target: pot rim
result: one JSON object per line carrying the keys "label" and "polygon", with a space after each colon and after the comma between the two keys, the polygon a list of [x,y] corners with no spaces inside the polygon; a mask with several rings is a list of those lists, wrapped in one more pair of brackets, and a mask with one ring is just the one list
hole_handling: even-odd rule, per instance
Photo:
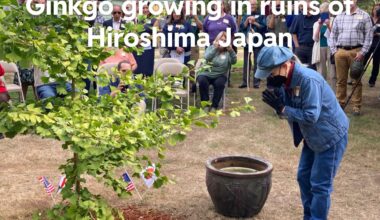
{"label": "pot rim", "polygon": [[[228,155],[226,156],[218,156],[207,160],[206,165],[206,169],[215,174],[220,175],[231,177],[239,178],[250,177],[258,177],[270,175],[273,170],[273,165],[268,161],[259,157],[253,156],[232,155]],[[218,160],[226,159],[228,158],[242,158],[246,159],[255,160],[266,165],[267,165],[266,169],[253,173],[233,173],[222,171],[218,169],[215,168],[212,164],[213,161]]]}

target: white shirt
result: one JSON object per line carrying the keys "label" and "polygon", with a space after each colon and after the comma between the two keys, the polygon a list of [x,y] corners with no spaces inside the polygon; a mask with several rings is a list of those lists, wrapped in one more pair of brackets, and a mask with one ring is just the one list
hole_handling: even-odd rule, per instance
{"label": "white shirt", "polygon": [[121,24],[121,18],[120,21],[117,21],[113,20],[113,24],[111,25],[113,25],[113,29],[116,30],[120,30]]}

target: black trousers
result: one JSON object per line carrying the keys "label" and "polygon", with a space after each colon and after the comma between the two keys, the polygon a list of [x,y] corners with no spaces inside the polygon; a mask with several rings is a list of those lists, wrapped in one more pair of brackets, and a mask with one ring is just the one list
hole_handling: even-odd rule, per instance
{"label": "black trousers", "polygon": [[316,66],[311,64],[312,58],[312,51],[313,47],[311,46],[300,45],[299,47],[295,49],[295,53],[302,63],[308,65],[308,67],[313,69],[316,70]]}
{"label": "black trousers", "polygon": [[371,54],[373,53],[373,61],[372,59],[373,65],[371,75],[369,79],[369,83],[371,84],[375,84],[377,77],[379,73],[380,59],[380,46],[378,47],[376,51],[375,51],[377,44],[372,46],[370,50],[367,54],[365,58],[365,60],[364,64],[366,64]]}
{"label": "black trousers", "polygon": [[201,98],[201,101],[209,101],[209,85],[213,85],[214,92],[213,94],[211,107],[216,108],[218,108],[220,100],[222,98],[225,87],[225,85],[227,81],[227,77],[223,75],[216,78],[211,78],[207,76],[202,75],[197,77],[197,81],[199,85],[200,94]]}

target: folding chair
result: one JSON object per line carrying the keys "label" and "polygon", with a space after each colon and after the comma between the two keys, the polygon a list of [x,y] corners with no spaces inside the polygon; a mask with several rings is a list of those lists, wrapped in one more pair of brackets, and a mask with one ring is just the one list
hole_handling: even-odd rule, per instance
{"label": "folding chair", "polygon": [[157,69],[161,64],[166,63],[180,63],[180,61],[174,58],[158,58],[160,59],[155,59],[154,66],[154,71],[155,73]]}
{"label": "folding chair", "polygon": [[[185,72],[189,73],[189,70],[187,66],[181,63],[163,63],[158,67],[156,72],[159,73],[163,74],[164,77],[176,77],[181,76],[181,74]],[[189,78],[188,76],[184,76],[184,77],[186,88],[183,88],[183,84],[182,82],[172,86],[175,90],[175,94],[179,96],[180,98],[180,105],[182,110],[183,108],[183,98],[187,98],[187,109],[189,108],[190,104],[190,83]]]}
{"label": "folding chair", "polygon": [[[153,78],[154,77],[156,77],[158,67],[162,64],[167,63],[177,63],[181,64],[182,63],[178,60],[174,58],[158,58],[160,59],[155,59],[154,68]],[[152,111],[154,111],[157,107],[157,100],[154,98],[152,101]]]}
{"label": "folding chair", "polygon": [[[22,90],[22,86],[20,74],[18,69],[17,65],[13,63],[9,63],[2,61],[0,61],[0,63],[3,67],[5,71],[4,80],[3,80],[6,85],[7,91],[10,93],[15,92],[19,93],[19,96],[20,102],[25,102],[25,98]],[[19,85],[13,83],[14,81],[14,77],[15,73],[16,73],[18,77],[18,81]],[[11,76],[13,80],[9,80],[8,84],[7,81],[7,76],[8,74],[10,78]]]}
{"label": "folding chair", "polygon": [[[199,59],[196,64],[195,68],[195,72],[196,90],[194,96],[194,105],[196,105],[197,96],[199,89],[199,85],[197,81],[198,71],[199,73],[199,68],[205,64],[206,63],[203,63],[201,59]],[[228,85],[228,83],[230,75],[231,68],[227,68],[229,69],[227,73],[227,78],[221,101],[222,101],[222,107],[223,111],[225,110],[226,106],[226,96]],[[210,101],[213,95],[213,88],[211,84],[210,86],[210,90],[212,87],[212,92],[209,92],[210,99]]]}

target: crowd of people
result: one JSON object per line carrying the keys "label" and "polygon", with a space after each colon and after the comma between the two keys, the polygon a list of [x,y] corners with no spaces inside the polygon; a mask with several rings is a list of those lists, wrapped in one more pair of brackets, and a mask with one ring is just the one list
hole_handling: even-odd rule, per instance
{"label": "crowd of people", "polygon": [[[269,6],[263,14],[258,9],[258,0],[249,0],[251,5],[251,13],[243,16],[231,16],[228,4],[223,3],[221,9],[221,17],[216,20],[193,14],[186,16],[184,11],[180,14],[173,13],[162,19],[155,18],[148,10],[148,4],[142,10],[146,18],[142,20],[137,19],[129,22],[143,25],[142,33],[152,33],[152,28],[156,27],[165,35],[172,33],[193,33],[197,36],[202,32],[209,34],[210,46],[206,47],[203,57],[209,68],[198,71],[195,79],[199,87],[200,101],[209,101],[209,86],[214,86],[210,110],[217,110],[226,86],[230,86],[231,66],[236,63],[238,50],[232,45],[224,46],[227,39],[227,28],[231,29],[231,34],[239,32],[246,34],[254,32],[265,37],[265,33],[271,32],[277,35],[281,33],[291,33],[293,38],[293,47],[256,47],[251,54],[248,47],[244,48],[244,62],[242,74],[242,82],[239,88],[249,87],[251,73],[253,73],[253,88],[260,88],[261,80],[266,80],[267,88],[263,93],[263,101],[273,108],[278,115],[287,119],[291,128],[295,147],[304,142],[297,177],[301,192],[301,197],[304,208],[304,219],[327,219],[330,203],[330,196],[333,186],[333,181],[347,145],[348,139],[349,120],[343,110],[347,103],[347,85],[352,84],[355,88],[352,98],[353,115],[357,116],[361,114],[362,100],[362,88],[361,77],[350,77],[349,71],[353,64],[358,62],[364,64],[372,60],[372,71],[368,83],[370,88],[375,87],[380,61],[380,3],[374,4],[369,14],[358,7],[356,0],[350,9],[350,14],[343,13],[334,17],[329,12],[329,1],[324,1],[320,6],[320,15],[313,15],[308,11],[310,4],[305,6],[308,13],[304,15],[274,15]],[[123,48],[111,48],[116,53],[101,62],[100,66],[107,64],[115,64],[121,75],[131,71],[135,74],[143,74],[144,78],[154,75],[155,47],[144,47],[141,54],[125,52]],[[42,78],[50,75],[37,67],[26,69],[20,68],[22,92],[26,95],[28,86],[32,86],[36,97],[41,100],[58,96],[57,87],[58,83],[53,81],[42,82]],[[190,65],[189,61],[200,59],[200,48],[191,46],[182,40],[177,47],[159,47],[161,58],[170,57],[185,65]],[[121,5],[114,5],[111,19],[106,20],[100,13],[89,25],[109,27],[116,31],[124,31],[126,23]],[[125,85],[120,78],[112,78],[107,86],[96,88],[99,96],[108,95],[113,97],[122,92],[126,92],[130,85]],[[5,82],[0,80],[0,111],[10,99]],[[91,81],[86,79],[87,92],[91,87]],[[67,92],[72,90],[70,83],[66,83]],[[144,96],[143,87],[136,85],[141,91],[140,95]],[[5,72],[0,64],[0,78]],[[92,70],[93,64],[88,61],[88,70]],[[274,2],[276,7],[280,7],[280,0]],[[42,4],[46,0],[34,0]]]}
{"label": "crowd of people", "polygon": [[[185,65],[191,60],[196,60],[203,58],[214,66],[209,70],[201,71],[198,75],[197,81],[200,86],[201,100],[208,100],[208,85],[212,84],[215,88],[212,107],[217,108],[225,86],[230,86],[230,68],[236,61],[237,48],[232,45],[222,48],[217,41],[224,38],[227,28],[231,28],[231,34],[239,32],[246,34],[253,32],[258,33],[265,37],[265,33],[271,32],[277,35],[281,33],[291,33],[293,37],[293,51],[297,56],[300,62],[317,71],[322,75],[336,93],[337,98],[341,106],[345,105],[348,83],[357,86],[352,98],[354,115],[360,115],[362,99],[362,85],[360,80],[350,78],[348,73],[352,62],[359,61],[365,63],[373,53],[373,67],[368,83],[370,87],[374,88],[379,70],[380,56],[380,50],[377,46],[380,38],[380,4],[375,4],[369,14],[359,8],[356,3],[351,6],[351,14],[343,14],[333,17],[329,12],[329,1],[324,1],[320,6],[320,15],[307,14],[293,15],[276,15],[271,11],[272,7],[267,7],[264,14],[259,11],[257,0],[250,0],[251,8],[251,14],[242,16],[232,16],[229,12],[229,4],[223,3],[221,9],[221,16],[217,21],[190,11],[190,15],[185,15],[185,8],[181,14],[171,14],[164,18],[157,18],[151,15],[147,4],[142,8],[146,19],[140,20],[126,21],[121,5],[114,5],[111,18],[107,20],[99,13],[93,21],[89,21],[90,27],[97,26],[110,27],[116,31],[123,31],[127,22],[144,25],[142,33],[152,33],[152,27],[158,28],[163,34],[176,33],[194,33],[196,37],[202,32],[209,34],[210,47],[205,48],[205,54],[200,58],[200,47],[190,47],[183,38],[178,47],[144,47],[142,53],[127,53],[122,49],[113,49],[116,53],[99,64],[127,62],[134,74],[142,74],[147,78],[154,74],[155,53],[158,48],[161,56],[175,58]],[[36,98],[43,99],[58,95],[55,82],[44,83],[39,79],[50,74],[35,67],[27,69],[20,68],[22,87],[25,96],[29,85],[33,87]],[[257,69],[257,59],[262,47],[255,48],[251,54],[246,46],[243,53],[244,61],[242,76],[242,82],[239,88],[245,88],[250,85],[250,75],[254,75]],[[260,88],[260,79],[253,77],[253,88]],[[90,80],[86,80],[86,90],[90,90],[91,84]],[[69,82],[66,86],[67,91],[72,90]],[[279,8],[281,2],[277,0],[274,4]],[[43,4],[46,0],[33,0]],[[93,65],[89,63],[89,71]]]}

